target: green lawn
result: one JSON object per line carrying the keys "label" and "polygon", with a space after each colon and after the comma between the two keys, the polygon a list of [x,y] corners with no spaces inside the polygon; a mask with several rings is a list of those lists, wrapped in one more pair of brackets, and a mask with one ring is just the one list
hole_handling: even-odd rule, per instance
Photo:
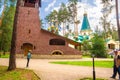
{"label": "green lawn", "polygon": [[[93,65],[92,61],[58,61],[54,62],[50,62],[50,63],[59,64],[71,65],[82,66],[88,66],[92,67]],[[108,68],[112,68],[113,64],[113,61],[95,61],[95,67],[101,67]]]}
{"label": "green lawn", "polygon": [[32,70],[22,69],[17,69],[13,71],[7,71],[7,67],[1,66],[0,67],[0,80],[40,80],[34,73]]}
{"label": "green lawn", "polygon": [[9,54],[5,54],[7,55],[1,55],[0,59],[1,58],[9,58]]}
{"label": "green lawn", "polygon": [[0,52],[1,56],[0,54],[0,58],[9,58],[10,54],[9,52],[4,55],[2,55],[4,54]]}

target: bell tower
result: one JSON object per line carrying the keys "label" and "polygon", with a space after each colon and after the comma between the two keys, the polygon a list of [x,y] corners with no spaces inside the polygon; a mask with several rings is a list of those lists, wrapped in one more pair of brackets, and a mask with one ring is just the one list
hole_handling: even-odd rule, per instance
{"label": "bell tower", "polygon": [[36,7],[34,8],[41,6],[41,0],[21,0],[21,4],[20,2],[21,6],[30,7]]}
{"label": "bell tower", "polygon": [[26,55],[28,51],[28,50],[32,50],[33,52],[37,51],[36,47],[38,46],[37,42],[39,42],[39,39],[40,35],[39,37],[41,27],[40,26],[39,8],[41,5],[41,0],[20,0],[18,6],[17,4],[18,9],[16,10],[19,11],[15,14],[17,14],[16,31],[16,53],[23,54],[23,52],[25,56]]}

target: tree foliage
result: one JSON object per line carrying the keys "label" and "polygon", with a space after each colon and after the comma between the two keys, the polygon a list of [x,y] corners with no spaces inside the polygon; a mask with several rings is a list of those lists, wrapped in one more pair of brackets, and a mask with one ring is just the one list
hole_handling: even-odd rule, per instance
{"label": "tree foliage", "polygon": [[63,34],[65,37],[66,32],[65,32],[67,28],[66,28],[68,24],[66,23],[69,22],[70,13],[69,13],[67,8],[65,4],[63,3],[62,3],[58,13],[58,18],[60,26],[62,23],[63,25]]}
{"label": "tree foliage", "polygon": [[70,14],[69,20],[71,21],[68,21],[74,24],[74,32],[75,36],[78,36],[78,25],[80,21],[77,19],[77,14],[78,16],[77,11],[78,8],[77,7],[78,0],[68,0],[69,4],[68,2],[68,10]]}
{"label": "tree foliage", "polygon": [[83,55],[88,55],[90,50],[91,50],[91,48],[90,41],[88,40],[83,40],[82,45],[82,50],[84,51]]}
{"label": "tree foliage", "polygon": [[50,14],[46,16],[45,20],[49,23],[51,24],[49,25],[55,24],[55,21],[58,21],[57,17],[58,19],[57,15],[58,17],[58,12],[55,10],[53,10]]}
{"label": "tree foliage", "polygon": [[[0,37],[0,42],[1,46],[0,44],[2,50],[5,52],[10,50],[11,46],[12,31],[13,29],[13,23],[15,11],[15,4],[17,0],[4,0],[4,3],[2,5],[4,6],[2,18],[2,23],[0,27],[1,32],[2,30],[2,35]],[[16,68],[15,59],[15,54],[11,53],[10,52],[9,65],[8,70],[14,70]]]}
{"label": "tree foliage", "polygon": [[2,32],[1,36],[0,37],[0,42],[1,46],[0,44],[2,50],[5,52],[10,50],[11,42],[12,31],[13,27],[13,23],[15,10],[15,3],[14,6],[12,1],[14,0],[10,1],[12,0],[6,0],[3,5],[4,5],[3,16],[1,25],[0,29]]}
{"label": "tree foliage", "polygon": [[54,33],[57,33],[58,35],[58,23],[59,25],[58,18],[58,12],[55,10],[54,10],[47,16],[46,16],[45,20],[46,18],[46,20],[49,24],[48,31],[50,31]]}
{"label": "tree foliage", "polygon": [[64,3],[62,3],[58,13],[58,19],[60,23],[66,23],[69,18],[70,13],[69,15],[67,8]]}
{"label": "tree foliage", "polygon": [[69,0],[68,9],[68,10],[70,14],[70,19],[73,24],[76,20],[77,14],[77,4],[78,0]]}
{"label": "tree foliage", "polygon": [[[60,9],[58,11],[54,10],[48,15],[47,15],[45,19],[46,19],[46,20],[49,24],[49,26],[54,26],[58,28],[59,26],[59,25],[63,24],[63,26],[64,30],[66,26],[68,21],[69,21],[69,17],[70,13],[69,13],[67,8],[65,4],[63,3],[61,3]],[[64,33],[63,32],[63,34],[64,34]]]}
{"label": "tree foliage", "polygon": [[[64,25],[63,26],[63,34],[65,37],[66,33],[65,31],[68,30],[69,32],[69,26],[70,22],[72,24],[74,24],[74,29],[75,29],[77,25],[76,22],[78,22],[77,17],[77,4],[78,0],[68,0],[68,6],[67,6],[63,3],[61,3],[60,9],[58,11],[54,10],[48,15],[47,15],[45,19],[46,19],[46,20],[49,24],[50,25],[54,23],[55,24],[56,22],[57,25],[54,25],[58,27],[58,25]],[[55,23],[53,22],[54,19]]]}
{"label": "tree foliage", "polygon": [[97,57],[107,57],[106,52],[105,40],[100,36],[97,34],[95,34],[91,41],[92,41],[92,43],[91,54],[93,54]]}
{"label": "tree foliage", "polygon": [[103,32],[104,36],[103,34],[104,38],[106,38],[110,35],[112,35],[112,31],[115,26],[112,25],[114,24],[112,24],[110,19],[109,21],[109,16],[111,13],[114,7],[115,6],[110,3],[112,1],[108,0],[101,0],[103,5],[102,12],[103,15],[102,16],[100,19],[100,25],[101,23],[103,30]]}

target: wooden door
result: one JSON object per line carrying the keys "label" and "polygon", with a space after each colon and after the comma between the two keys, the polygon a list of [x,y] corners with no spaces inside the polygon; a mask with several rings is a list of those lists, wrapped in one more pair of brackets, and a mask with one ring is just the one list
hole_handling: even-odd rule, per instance
{"label": "wooden door", "polygon": [[33,45],[29,43],[24,43],[23,45],[24,55],[26,56],[28,52],[28,51],[33,49]]}

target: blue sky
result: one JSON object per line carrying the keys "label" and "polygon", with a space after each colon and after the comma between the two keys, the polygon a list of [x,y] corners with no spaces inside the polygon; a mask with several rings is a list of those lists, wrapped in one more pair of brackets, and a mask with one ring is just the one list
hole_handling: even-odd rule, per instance
{"label": "blue sky", "polygon": [[65,3],[69,2],[67,1],[69,0],[42,0],[42,7],[40,9],[40,13],[41,19],[44,19],[46,15],[48,15],[55,7],[59,7],[62,2]]}
{"label": "blue sky", "polygon": [[[77,6],[78,8],[78,21],[79,19],[81,23],[79,25],[79,30],[80,30],[83,18],[83,15],[85,11],[86,11],[88,15],[88,19],[90,23],[91,28],[92,30],[95,29],[96,26],[101,26],[99,24],[99,20],[102,15],[101,11],[102,5],[100,1],[102,0],[78,0],[82,2],[79,2]],[[40,9],[40,18],[44,20],[45,16],[49,14],[49,13],[55,9],[56,10],[58,10],[60,6],[60,5],[63,1],[63,3],[68,3],[68,0],[42,0],[42,7]],[[116,21],[115,17],[116,13],[115,14],[115,9],[113,9],[113,10],[108,19],[108,20],[112,20],[112,22],[116,27]],[[115,4],[115,1],[114,0],[110,3],[112,4]],[[120,0],[118,0],[119,2],[117,3],[120,3]],[[120,12],[120,7],[119,10]]]}
{"label": "blue sky", "polygon": [[[41,19],[44,19],[46,15],[48,15],[53,9],[58,8],[59,8],[61,3],[66,3],[64,4],[68,3],[68,0],[42,0],[42,7],[40,9],[40,13]],[[94,1],[96,0],[77,0],[83,2],[83,3],[87,3],[92,5],[95,6]]]}
{"label": "blue sky", "polygon": [[3,10],[4,6],[3,7],[4,0],[1,0],[0,5],[0,16]]}
{"label": "blue sky", "polygon": [[0,9],[0,15],[2,13],[3,7],[2,5]]}

